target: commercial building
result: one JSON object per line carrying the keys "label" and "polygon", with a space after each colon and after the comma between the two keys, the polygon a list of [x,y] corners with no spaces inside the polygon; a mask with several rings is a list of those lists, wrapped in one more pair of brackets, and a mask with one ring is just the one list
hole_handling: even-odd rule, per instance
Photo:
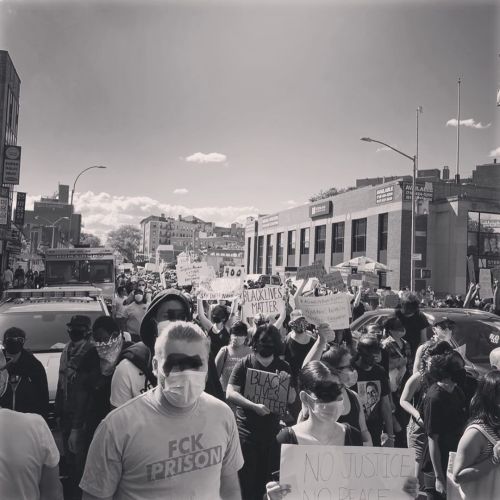
{"label": "commercial building", "polygon": [[[299,267],[321,260],[328,270],[342,262],[358,256],[366,256],[387,265],[389,272],[380,274],[380,284],[397,289],[410,285],[411,231],[411,176],[394,179],[363,179],[360,187],[310,204],[247,220],[245,239],[245,263],[248,273],[293,273]],[[438,169],[421,171],[416,190],[417,202],[415,236],[416,291],[431,285],[437,293],[464,293],[468,284],[467,257],[472,255],[475,265],[475,281],[479,280],[479,269],[500,267],[500,257],[497,253],[500,246],[500,185],[497,181],[500,167],[496,162],[476,167],[471,179],[465,179],[458,185],[448,181],[449,171],[445,166],[442,179]]]}
{"label": "commercial building", "polygon": [[0,242],[1,266],[2,272],[14,260],[21,250],[20,240],[13,238],[11,228],[12,222],[11,218],[13,202],[13,193],[14,185],[19,184],[21,149],[17,145],[20,91],[21,80],[7,51],[0,50],[0,184]]}
{"label": "commercial building", "polygon": [[49,197],[41,197],[40,201],[35,201],[33,211],[26,211],[23,231],[26,238],[30,243],[31,253],[42,251],[47,248],[67,247],[74,243],[78,244],[80,240],[81,228],[81,215],[74,213],[74,208],[69,202],[69,186],[60,184],[57,193]]}

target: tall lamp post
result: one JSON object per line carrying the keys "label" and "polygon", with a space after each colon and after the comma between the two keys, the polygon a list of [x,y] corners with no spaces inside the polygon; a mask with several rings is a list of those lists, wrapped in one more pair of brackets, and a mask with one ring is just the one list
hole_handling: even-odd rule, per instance
{"label": "tall lamp post", "polygon": [[411,156],[384,142],[368,137],[362,137],[361,141],[377,143],[386,147],[410,160],[413,164],[412,187],[412,197],[411,202],[412,206],[411,217],[411,263],[410,261],[411,269],[411,281],[410,285],[411,291],[414,291],[415,273],[415,262],[414,258],[415,244],[415,219],[416,197],[415,189],[416,185],[416,178],[417,156]]}
{"label": "tall lamp post", "polygon": [[[108,167],[101,165],[94,165],[83,170],[78,174],[74,181],[72,190],[70,204],[73,211],[73,201],[76,184],[81,175],[88,171],[92,169],[104,169]],[[69,237],[70,241],[72,241],[71,234],[71,227],[72,217],[70,217],[69,226]]]}
{"label": "tall lamp post", "polygon": [[55,229],[58,222],[65,219],[70,221],[70,218],[65,216],[60,218],[53,222],[52,222],[45,218],[40,216],[35,216],[35,220],[43,219],[44,220],[49,223],[49,226],[47,226],[52,228],[52,239],[51,248],[55,248]]}

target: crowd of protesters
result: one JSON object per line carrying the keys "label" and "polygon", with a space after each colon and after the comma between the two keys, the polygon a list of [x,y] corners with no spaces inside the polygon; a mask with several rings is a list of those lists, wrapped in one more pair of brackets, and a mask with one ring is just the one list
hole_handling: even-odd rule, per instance
{"label": "crowd of protesters", "polygon": [[[280,448],[283,444],[414,448],[416,457],[414,476],[407,479],[400,498],[424,494],[430,499],[444,499],[450,483],[465,499],[490,499],[500,481],[500,348],[490,354],[492,370],[478,380],[467,373],[462,355],[450,342],[455,323],[447,317],[430,323],[419,307],[474,307],[499,313],[497,282],[492,301],[480,300],[480,288],[473,284],[464,298],[449,296],[438,302],[430,289],[418,293],[352,289],[347,293],[352,321],[368,310],[386,305],[386,295],[397,295],[397,305],[383,323],[372,326],[355,339],[349,330],[332,331],[327,324],[313,326],[294,305],[297,296],[337,293],[315,282],[306,290],[306,282],[285,282],[286,310],[275,318],[261,314],[244,319],[239,298],[229,301],[205,301],[189,288],[176,288],[174,272],[160,279],[157,275],[119,275],[111,316],[102,316],[92,323],[84,314],[74,316],[68,324],[68,342],[62,351],[55,405],[64,458],[64,498],[73,499],[277,499],[285,497],[293,487],[278,480]],[[3,333],[3,348],[0,352],[0,493],[1,499],[63,499],[59,473],[59,452],[46,422],[48,403],[47,379],[42,364],[24,347],[26,332],[14,327]],[[253,368],[290,380],[286,413],[278,414],[246,397],[247,372]]]}

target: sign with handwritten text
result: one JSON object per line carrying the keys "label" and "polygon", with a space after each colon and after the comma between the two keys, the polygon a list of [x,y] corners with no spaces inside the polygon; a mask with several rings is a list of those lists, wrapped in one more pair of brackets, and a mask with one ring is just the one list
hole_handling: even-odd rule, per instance
{"label": "sign with handwritten text", "polygon": [[267,286],[263,288],[251,289],[244,289],[242,293],[242,306],[243,310],[242,315],[244,319],[255,316],[257,314],[261,313],[267,315],[279,315],[285,310],[284,289],[279,286]]}
{"label": "sign with handwritten text", "polygon": [[296,276],[296,280],[315,278],[322,280],[325,275],[326,275],[326,271],[322,262],[315,262],[308,266],[299,267]]}
{"label": "sign with handwritten text", "polygon": [[328,324],[332,329],[337,330],[349,328],[349,321],[350,309],[348,297],[345,293],[338,293],[315,297],[317,296],[296,297],[296,302],[297,308],[301,310],[308,322],[317,326],[323,323]]}
{"label": "sign with handwritten text", "polygon": [[215,278],[208,281],[203,281],[198,288],[198,297],[205,300],[213,300],[232,299],[235,297],[240,296],[243,286],[243,282],[238,278]]}
{"label": "sign with handwritten text", "polygon": [[338,270],[333,270],[322,279],[322,282],[326,284],[329,289],[333,290],[335,289],[342,290],[346,287],[340,271]]}
{"label": "sign with handwritten text", "polygon": [[255,403],[264,405],[273,413],[282,416],[286,415],[290,382],[290,376],[283,372],[280,374],[262,371],[249,368],[247,371],[244,392],[244,397]]}
{"label": "sign with handwritten text", "polygon": [[286,500],[367,500],[371,499],[402,500],[412,498],[402,490],[407,480],[414,475],[415,452],[411,449],[395,448],[361,447],[310,445],[292,445],[286,444],[281,446],[280,484],[290,484],[291,492],[286,496]]}
{"label": "sign with handwritten text", "polygon": [[481,299],[493,298],[493,291],[492,287],[491,278],[492,274],[490,269],[479,269],[479,273],[480,295]]}

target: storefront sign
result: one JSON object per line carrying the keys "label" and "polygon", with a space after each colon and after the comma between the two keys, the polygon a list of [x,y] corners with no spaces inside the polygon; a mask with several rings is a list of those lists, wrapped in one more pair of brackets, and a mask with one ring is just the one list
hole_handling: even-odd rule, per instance
{"label": "storefront sign", "polygon": [[327,200],[313,205],[309,207],[309,214],[311,218],[330,216],[332,212],[333,204],[331,200]]}
{"label": "storefront sign", "polygon": [[3,168],[3,184],[19,184],[20,176],[21,146],[6,146],[4,151]]}
{"label": "storefront sign", "polygon": [[393,201],[394,197],[394,185],[390,186],[388,186],[384,188],[377,189],[376,192],[376,204],[379,204]]}
{"label": "storefront sign", "polygon": [[16,206],[14,214],[14,223],[19,226],[23,226],[24,224],[25,211],[26,193],[22,192],[17,192],[17,199]]}

